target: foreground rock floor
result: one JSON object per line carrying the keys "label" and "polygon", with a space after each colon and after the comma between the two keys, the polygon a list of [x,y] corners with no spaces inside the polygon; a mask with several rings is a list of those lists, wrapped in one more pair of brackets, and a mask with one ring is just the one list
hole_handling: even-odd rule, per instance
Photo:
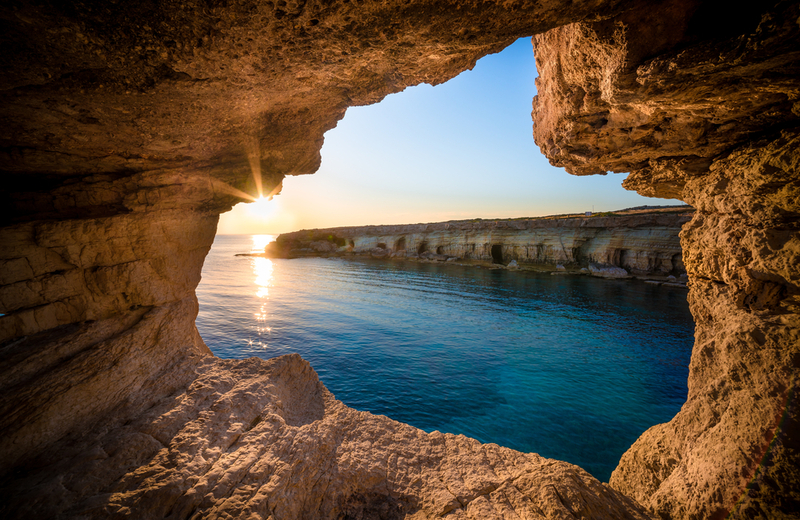
{"label": "foreground rock floor", "polygon": [[460,435],[425,432],[382,416],[353,410],[334,398],[307,362],[294,353],[267,361],[255,358],[237,361],[206,357],[196,366],[196,379],[185,389],[174,393],[126,424],[105,431],[100,425],[92,435],[58,448],[59,465],[41,468],[6,482],[3,494],[7,498],[0,514],[23,518],[130,518],[365,519],[434,518],[465,519],[507,518],[511,519],[650,518],[638,504],[594,478],[577,466],[477,441]]}

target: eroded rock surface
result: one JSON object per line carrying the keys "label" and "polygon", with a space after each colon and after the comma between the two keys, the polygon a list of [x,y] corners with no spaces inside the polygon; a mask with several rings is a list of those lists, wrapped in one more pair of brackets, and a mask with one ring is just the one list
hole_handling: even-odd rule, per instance
{"label": "eroded rock surface", "polygon": [[[688,402],[671,422],[650,428],[625,455],[611,477],[611,485],[641,502],[662,518],[796,518],[800,511],[800,420],[796,394],[800,371],[800,183],[798,140],[800,50],[796,47],[800,10],[796,3],[763,4],[722,16],[731,24],[710,29],[710,38],[703,38],[690,17],[710,16],[710,5],[666,1],[650,15],[634,9],[610,21],[597,24],[572,24],[533,38],[539,71],[539,94],[534,106],[535,138],[552,161],[577,174],[632,171],[624,185],[645,195],[682,198],[698,210],[681,235],[685,263],[690,279],[690,305],[696,321],[696,342],[691,361]],[[653,27],[639,23],[658,15]]]}
{"label": "eroded rock surface", "polygon": [[610,484],[663,518],[798,517],[798,381],[798,123],[800,119],[800,7],[797,2],[639,1],[337,1],[65,3],[11,0],[0,13],[0,170],[3,176],[0,262],[0,455],[5,516],[238,516],[252,505],[254,517],[430,517],[440,514],[467,517],[639,517],[642,509],[573,467],[458,438],[428,434],[336,404],[298,360],[224,362],[211,358],[194,328],[195,286],[220,213],[246,197],[278,191],[283,176],[316,171],[323,134],[353,105],[371,103],[410,84],[443,82],[519,37],[533,34],[540,77],[533,111],[535,140],[553,162],[578,175],[630,170],[625,186],[646,195],[684,199],[698,209],[682,238],[697,328],[687,403],[672,422],[651,428],[625,455]]}
{"label": "eroded rock surface", "polygon": [[748,146],[713,164],[707,178],[690,180],[683,191],[687,199],[698,206],[698,213],[683,232],[682,241],[687,250],[686,264],[691,276],[690,304],[696,323],[696,342],[692,357],[688,401],[672,422],[649,429],[625,455],[611,479],[612,484],[665,516],[718,518],[732,510],[736,518],[766,517],[800,512],[800,493],[795,483],[800,482],[800,410],[796,396],[800,363],[800,238],[795,215],[800,213],[800,174],[797,155],[800,133],[783,133],[776,141]]}
{"label": "eroded rock surface", "polygon": [[313,378],[286,382],[263,362],[221,362],[210,357],[193,324],[197,309],[194,291],[221,212],[249,197],[277,192],[285,175],[315,172],[324,131],[333,127],[348,106],[374,102],[411,84],[443,82],[520,37],[586,18],[596,19],[619,11],[621,2],[381,2],[138,2],[125,5],[93,1],[69,4],[20,0],[6,4],[0,15],[0,169],[3,175],[0,263],[0,468],[6,517],[227,516],[253,506],[256,516],[279,518],[395,517],[399,515],[480,517],[536,513],[559,519],[600,510],[634,518],[642,515],[636,505],[573,467],[456,438],[431,435],[337,405]]}
{"label": "eroded rock surface", "polygon": [[17,493],[7,495],[0,510],[29,518],[118,518],[131,516],[155,518],[346,518],[423,519],[550,518],[645,519],[649,517],[633,500],[601,483],[576,466],[449,434],[427,433],[394,420],[347,408],[325,389],[308,363],[295,354],[269,360],[223,361],[210,356],[195,365],[193,381],[187,387],[157,401],[147,411],[119,426],[102,425],[59,455],[58,471],[30,472],[15,483]]}

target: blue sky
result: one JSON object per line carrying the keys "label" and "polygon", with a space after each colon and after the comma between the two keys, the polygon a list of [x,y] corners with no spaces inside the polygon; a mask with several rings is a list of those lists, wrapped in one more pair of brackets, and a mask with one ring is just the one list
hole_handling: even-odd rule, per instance
{"label": "blue sky", "polygon": [[531,101],[535,93],[536,70],[530,39],[524,37],[497,54],[481,58],[476,67],[439,86],[419,85],[389,96],[376,105],[350,108],[338,126],[325,135],[321,167],[316,174],[286,178],[282,194],[268,204],[250,205],[241,204],[222,216],[218,233],[277,233],[309,228],[377,224],[400,224],[474,218],[499,218],[537,216],[588,211],[605,211],[646,204],[657,205],[677,204],[681,202],[645,198],[621,188],[625,174],[577,177],[550,165],[532,139]]}

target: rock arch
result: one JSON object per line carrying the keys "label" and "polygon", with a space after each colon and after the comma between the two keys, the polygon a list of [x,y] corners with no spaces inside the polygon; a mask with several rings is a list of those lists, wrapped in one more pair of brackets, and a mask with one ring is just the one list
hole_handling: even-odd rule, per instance
{"label": "rock arch", "polygon": [[[533,104],[534,138],[552,162],[577,175],[631,172],[624,185],[647,196],[679,198],[698,208],[682,237],[698,334],[686,406],[671,423],[653,427],[624,455],[610,485],[664,517],[771,516],[800,509],[790,490],[800,487],[796,395],[798,343],[798,143],[798,3],[761,2],[739,11],[701,0],[484,3],[450,1],[235,3],[183,10],[167,3],[131,4],[112,14],[96,1],[65,8],[22,0],[12,5],[0,39],[5,50],[0,80],[3,190],[0,315],[0,473],[11,500],[4,505],[6,516],[102,516],[139,506],[139,516],[203,511],[244,515],[267,510],[274,518],[331,517],[380,504],[430,516],[459,512],[481,518],[484,510],[520,503],[508,483],[548,517],[566,514],[549,496],[582,496],[570,513],[579,518],[603,510],[615,518],[643,518],[642,506],[563,464],[551,475],[528,480],[530,467],[543,468],[541,459],[449,436],[429,435],[347,409],[328,395],[306,363],[294,357],[234,362],[213,359],[193,325],[198,306],[193,292],[220,213],[248,196],[279,190],[283,176],[315,172],[323,136],[350,106],[372,103],[411,84],[444,82],[519,37],[535,34],[539,94]],[[380,461],[407,453],[409,473],[346,466],[340,453],[317,451],[300,461],[287,452],[258,451],[315,437],[294,436],[295,429],[340,432],[345,452]],[[270,474],[278,491],[291,486],[303,500],[236,502],[241,466],[224,457],[181,463],[191,453],[231,453],[254,462],[251,476]],[[352,468],[353,482],[326,474],[328,494],[315,493],[312,467]],[[730,19],[711,34],[702,31],[717,10]],[[197,480],[212,467],[229,480]],[[390,433],[371,438],[356,425]],[[279,413],[283,401],[292,403],[290,415]]]}

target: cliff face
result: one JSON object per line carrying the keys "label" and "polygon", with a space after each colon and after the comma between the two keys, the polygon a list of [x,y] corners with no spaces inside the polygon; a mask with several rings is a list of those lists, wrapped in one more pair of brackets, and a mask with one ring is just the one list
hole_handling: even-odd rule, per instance
{"label": "cliff face", "polygon": [[578,175],[630,170],[626,186],[647,195],[682,198],[698,209],[681,238],[697,328],[687,403],[673,421],[648,430],[623,458],[610,484],[665,518],[775,517],[800,511],[797,403],[794,390],[800,368],[798,308],[798,121],[800,117],[800,11],[796,2],[753,2],[737,6],[704,0],[544,2],[398,1],[137,2],[117,5],[93,0],[71,4],[11,0],[0,13],[0,170],[3,174],[0,262],[0,467],[4,517],[213,516],[252,514],[256,517],[504,517],[642,517],[641,507],[571,466],[450,437],[430,435],[336,405],[299,360],[222,362],[211,357],[194,328],[195,288],[220,213],[242,199],[279,190],[282,176],[316,171],[323,132],[333,127],[348,106],[371,103],[417,82],[441,83],[520,37],[535,34],[539,95],[534,103],[534,138],[551,160]]}
{"label": "cliff face", "polygon": [[[800,364],[800,189],[797,75],[800,65],[797,47],[799,7],[796,3],[754,6],[737,13],[722,13],[703,3],[684,11],[684,2],[665,2],[648,14],[635,8],[609,23],[568,25],[534,38],[539,94],[534,103],[534,136],[550,159],[577,174],[630,170],[625,186],[648,196],[679,197],[698,210],[681,235],[685,262],[690,280],[690,305],[696,321],[696,342],[691,362],[687,403],[671,422],[650,428],[625,455],[611,478],[611,485],[636,499],[664,518],[741,518],[794,517],[800,509],[800,433],[796,393]],[[696,26],[694,19],[707,20],[722,15],[715,26]],[[652,19],[653,25],[632,22]],[[704,40],[703,29],[713,37]]]}
{"label": "cliff face", "polygon": [[265,249],[268,255],[282,257],[354,254],[364,253],[394,257],[475,260],[504,264],[514,261],[521,265],[534,264],[553,266],[558,264],[585,267],[592,263],[621,267],[635,274],[679,275],[685,273],[681,256],[679,233],[682,225],[691,219],[691,211],[678,215],[651,215],[557,219],[527,219],[488,221],[458,221],[429,224],[352,227],[321,229],[282,234]]}

